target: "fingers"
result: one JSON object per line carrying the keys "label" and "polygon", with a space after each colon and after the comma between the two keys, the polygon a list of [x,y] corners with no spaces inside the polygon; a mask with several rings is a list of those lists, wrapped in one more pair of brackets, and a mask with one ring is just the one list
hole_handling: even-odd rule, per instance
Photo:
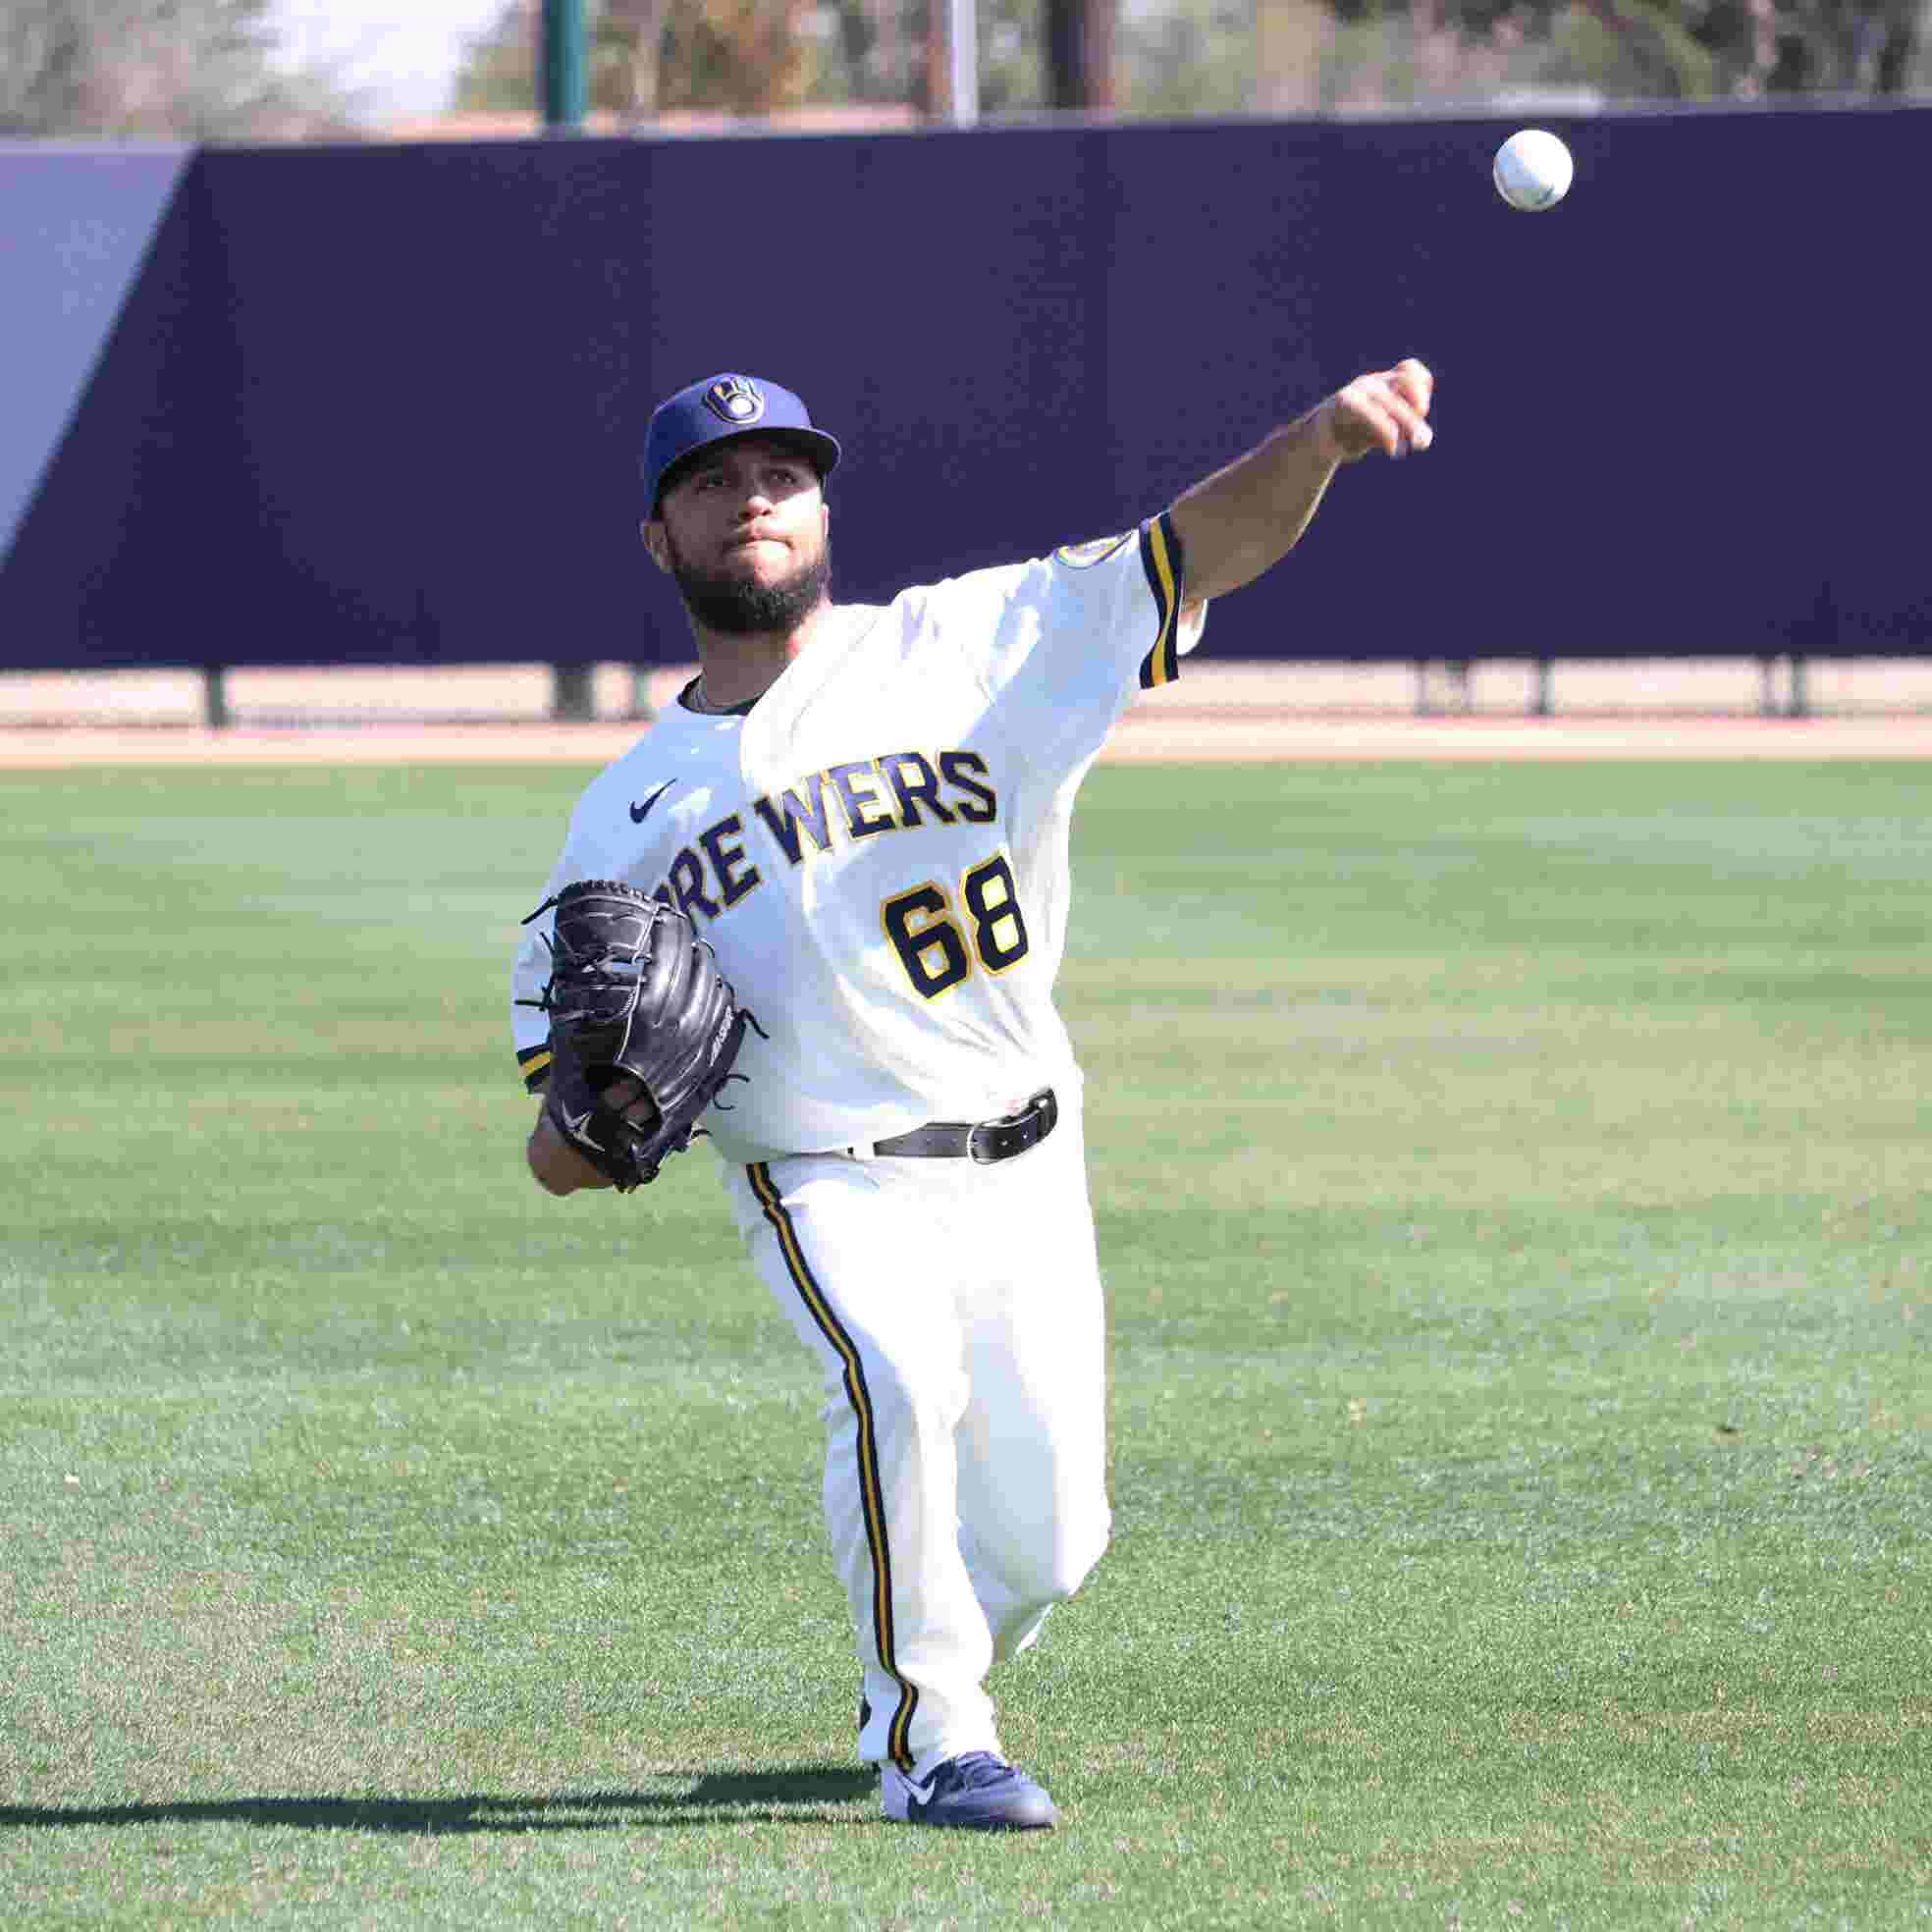
{"label": "fingers", "polygon": [[644,1124],[655,1117],[656,1109],[641,1080],[627,1074],[622,1078],[613,1082],[601,1090],[599,1098],[605,1106],[634,1124]]}
{"label": "fingers", "polygon": [[1362,375],[1331,399],[1333,436],[1342,460],[1353,461],[1377,450],[1394,459],[1404,456],[1410,450],[1426,451],[1434,441],[1428,418],[1435,380],[1425,364],[1409,357],[1392,369]]}
{"label": "fingers", "polygon": [[1419,409],[1425,414],[1432,397],[1434,381],[1431,371],[1416,358],[1404,358],[1388,375],[1393,385]]}

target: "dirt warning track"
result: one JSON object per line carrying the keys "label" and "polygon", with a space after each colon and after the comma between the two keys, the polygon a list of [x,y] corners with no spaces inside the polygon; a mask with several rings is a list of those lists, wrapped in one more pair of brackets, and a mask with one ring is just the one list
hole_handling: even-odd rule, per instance
{"label": "dirt warning track", "polygon": [[[1932,757],[1932,667],[1913,664],[1818,672],[1812,716],[1765,715],[1747,666],[1688,663],[1565,669],[1567,708],[1535,717],[1500,666],[1427,714],[1416,710],[1421,689],[1409,669],[1190,663],[1179,684],[1140,696],[1117,726],[1103,757],[1107,762],[1233,762],[1427,760],[1914,759]],[[547,722],[548,671],[533,666],[478,670],[234,673],[234,724],[217,730],[199,723],[202,692],[192,672],[11,679],[0,695],[0,766],[19,769],[104,765],[522,762],[605,765],[649,729],[648,711],[671,703],[695,667],[600,669],[597,723]]]}

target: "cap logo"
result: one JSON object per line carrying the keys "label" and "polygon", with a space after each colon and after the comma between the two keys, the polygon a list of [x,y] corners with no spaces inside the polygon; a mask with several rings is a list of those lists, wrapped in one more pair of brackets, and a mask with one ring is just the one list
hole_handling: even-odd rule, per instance
{"label": "cap logo", "polygon": [[742,376],[726,376],[711,384],[704,393],[703,403],[716,416],[730,425],[741,426],[758,421],[766,411],[766,399],[754,383]]}

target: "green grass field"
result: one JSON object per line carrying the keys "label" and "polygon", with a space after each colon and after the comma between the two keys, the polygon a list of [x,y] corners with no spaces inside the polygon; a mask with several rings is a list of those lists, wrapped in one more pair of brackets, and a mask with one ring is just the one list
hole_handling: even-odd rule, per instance
{"label": "green grass field", "polygon": [[1112,1304],[1113,1550],[1039,1649],[999,1680],[1008,1740],[1068,1814],[1051,1837],[982,1840],[886,1826],[850,1746],[856,1673],[820,1531],[814,1375],[741,1258],[703,1152],[639,1195],[551,1202],[527,1183],[503,1002],[516,921],[533,903],[583,771],[498,769],[0,774],[7,946],[0,1443],[0,1925],[7,1927],[1932,1927],[1932,765],[1413,766],[1098,771],[1082,807],[1064,1004],[1088,1064],[1095,1192]]}

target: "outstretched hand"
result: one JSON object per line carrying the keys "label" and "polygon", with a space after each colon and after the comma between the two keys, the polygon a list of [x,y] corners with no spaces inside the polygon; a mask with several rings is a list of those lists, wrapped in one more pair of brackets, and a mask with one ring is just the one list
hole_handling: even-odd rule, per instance
{"label": "outstretched hand", "polygon": [[1316,411],[1319,433],[1334,462],[1350,463],[1377,450],[1395,459],[1412,450],[1426,451],[1434,437],[1427,419],[1435,380],[1426,365],[1410,357],[1392,369],[1364,374],[1325,401]]}

